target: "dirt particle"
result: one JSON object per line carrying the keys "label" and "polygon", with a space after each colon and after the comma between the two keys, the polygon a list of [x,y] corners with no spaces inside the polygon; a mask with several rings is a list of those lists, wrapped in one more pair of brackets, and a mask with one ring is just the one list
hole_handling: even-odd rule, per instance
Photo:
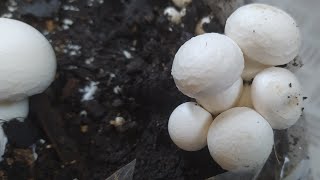
{"label": "dirt particle", "polygon": [[291,88],[292,87],[292,83],[289,83],[289,87]]}

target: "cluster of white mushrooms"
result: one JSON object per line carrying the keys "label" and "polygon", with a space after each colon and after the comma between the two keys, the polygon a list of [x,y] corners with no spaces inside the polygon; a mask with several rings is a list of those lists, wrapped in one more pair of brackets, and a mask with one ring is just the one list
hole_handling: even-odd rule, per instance
{"label": "cluster of white mushrooms", "polygon": [[[56,69],[56,59],[54,51],[47,39],[39,32],[34,28],[22,22],[15,20],[3,18],[0,18],[0,38],[1,40],[0,47],[0,120],[3,122],[15,119],[22,121],[27,117],[29,109],[28,97],[43,92],[51,84],[55,77]],[[0,156],[2,156],[4,152],[7,140],[0,125]]]}
{"label": "cluster of white mushrooms", "polygon": [[176,145],[185,151],[198,151],[207,145],[213,159],[223,168],[230,171],[240,171],[255,170],[263,165],[270,155],[274,142],[273,129],[286,129],[293,125],[301,116],[303,108],[303,100],[301,86],[293,73],[286,69],[273,66],[288,64],[297,56],[301,42],[299,29],[294,19],[283,10],[264,4],[250,4],[238,8],[227,20],[225,28],[225,35],[214,33],[202,34],[191,39],[181,46],[175,56],[172,67],[172,75],[176,85],[182,93],[192,98],[196,99],[197,103],[193,102],[187,102],[180,105],[174,110],[169,119],[168,130],[171,138]]}

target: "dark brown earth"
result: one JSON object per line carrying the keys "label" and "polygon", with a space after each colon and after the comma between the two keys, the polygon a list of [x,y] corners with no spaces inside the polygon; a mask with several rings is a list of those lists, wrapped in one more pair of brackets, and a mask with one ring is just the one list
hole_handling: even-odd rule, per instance
{"label": "dark brown earth", "polygon": [[[12,121],[3,125],[9,140],[4,158],[0,165],[0,175],[1,179],[23,180],[27,179],[64,180],[80,179],[101,180],[105,179],[118,169],[135,159],[137,163],[135,168],[134,179],[204,179],[220,173],[224,172],[212,159],[206,148],[198,152],[186,152],[179,149],[171,142],[167,130],[167,120],[172,110],[178,105],[189,100],[179,92],[175,86],[170,73],[173,58],[175,53],[180,46],[194,35],[194,29],[198,20],[205,15],[209,15],[210,9],[200,0],[195,2],[188,7],[187,15],[183,20],[184,27],[169,23],[163,13],[164,8],[173,4],[168,0],[104,0],[104,4],[96,0],[16,0],[17,6],[10,1],[0,1],[0,14],[8,13],[8,6],[18,8],[12,12],[13,18],[23,20],[45,34],[52,44],[56,52],[58,63],[58,71],[55,81],[45,93],[31,98],[29,118],[23,123]],[[98,89],[92,100],[82,101],[83,93],[79,91],[91,82],[98,82]],[[223,26],[215,21],[204,27],[211,32],[223,32]],[[125,120],[123,125],[116,127],[110,123],[117,117],[121,117]],[[35,147],[38,158],[34,160],[31,146]],[[124,50],[131,54],[133,58],[125,58]]]}

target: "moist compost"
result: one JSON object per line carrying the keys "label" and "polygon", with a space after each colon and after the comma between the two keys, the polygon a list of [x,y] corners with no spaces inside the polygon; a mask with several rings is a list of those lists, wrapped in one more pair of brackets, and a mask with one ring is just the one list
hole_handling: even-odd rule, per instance
{"label": "moist compost", "polygon": [[[58,69],[55,81],[45,93],[30,98],[30,115],[23,123],[15,120],[2,124],[9,140],[4,158],[0,165],[0,179],[24,179],[67,180],[80,179],[103,180],[136,158],[134,179],[204,179],[225,172],[212,159],[207,148],[197,152],[186,152],[177,148],[170,140],[167,129],[167,122],[170,114],[177,105],[190,100],[178,91],[170,74],[172,62],[175,53],[181,45],[192,37],[198,20],[207,15],[215,15],[202,1],[195,1],[187,9],[187,14],[182,20],[182,25],[171,24],[163,14],[164,8],[173,4],[168,0],[47,0],[9,0],[0,2],[0,12],[2,16],[21,20],[33,26],[43,33],[51,42],[57,55]],[[208,31],[213,32],[223,32],[223,25],[214,20],[203,27]]]}

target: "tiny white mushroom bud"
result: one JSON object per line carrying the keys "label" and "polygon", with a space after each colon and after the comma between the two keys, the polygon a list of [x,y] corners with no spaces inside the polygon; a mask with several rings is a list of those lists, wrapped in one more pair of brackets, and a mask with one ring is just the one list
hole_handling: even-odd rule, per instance
{"label": "tiny white mushroom bud", "polygon": [[204,24],[209,24],[211,20],[211,17],[209,16],[205,16],[207,17],[203,17],[197,24],[195,30],[195,34],[198,35],[206,33],[206,32],[203,27]]}
{"label": "tiny white mushroom bud", "polygon": [[19,21],[5,18],[0,18],[0,72],[0,101],[18,101],[27,98],[32,95],[42,93],[51,83],[54,79],[56,71],[56,58],[52,47],[46,38],[41,33],[31,26]]}
{"label": "tiny white mushroom bud", "polygon": [[241,76],[242,77],[244,81],[249,81],[253,80],[256,75],[257,74],[263,70],[271,66],[267,65],[265,65],[260,63],[256,61],[253,61],[248,58],[244,55],[245,65],[244,69]]}
{"label": "tiny white mushroom bud", "polygon": [[168,20],[173,23],[175,24],[179,24],[181,22],[181,18],[185,15],[185,11],[183,9],[182,12],[180,12],[176,9],[173,7],[167,7],[164,11],[164,15],[167,16]]}
{"label": "tiny white mushroom bud", "polygon": [[280,65],[288,63],[297,56],[301,42],[300,31],[294,19],[288,14],[282,10],[275,7],[263,4],[250,4],[238,8],[227,20],[225,28],[225,34],[235,41],[240,47],[245,55],[249,57],[252,60],[268,65]]}
{"label": "tiny white mushroom bud", "polygon": [[255,78],[252,84],[252,100],[254,107],[270,124],[274,129],[284,129],[288,128],[297,122],[302,113],[303,104],[302,89],[300,84],[297,79],[293,73],[286,69],[276,67],[272,67],[266,69],[258,74]]}
{"label": "tiny white mushroom bud", "polygon": [[268,122],[257,112],[247,107],[237,107],[225,111],[215,118],[209,129],[207,138],[209,151],[214,160],[225,170],[237,172],[242,171],[255,170],[263,165],[266,161],[271,153],[274,142],[273,137],[273,131]]}
{"label": "tiny white mushroom bud", "polygon": [[243,81],[240,77],[232,86],[218,94],[208,94],[210,93],[209,91],[206,95],[200,96],[198,96],[197,102],[202,105],[205,109],[211,113],[216,115],[222,112],[235,106],[240,98],[243,86]]}
{"label": "tiny white mushroom bud", "polygon": [[242,93],[238,102],[236,106],[239,107],[246,107],[253,108],[253,106],[251,96],[251,85],[250,85],[246,83],[243,86],[243,88]]}
{"label": "tiny white mushroom bud", "polygon": [[190,97],[197,98],[197,94],[201,95],[207,92],[211,94],[217,94],[225,90],[237,81],[241,75],[244,65],[243,55],[237,44],[229,38],[227,36],[215,33],[207,33],[194,37],[182,45],[176,54],[173,63],[171,73],[178,88],[181,92]]}
{"label": "tiny white mushroom bud", "polygon": [[174,143],[180,148],[187,151],[196,151],[201,149],[206,146],[207,142],[207,132],[209,127],[213,120],[211,114],[205,110],[197,104],[193,102],[187,102],[178,106],[172,113],[169,119],[168,126],[169,135]]}
{"label": "tiny white mushroom bud", "polygon": [[8,121],[12,119],[16,119],[22,121],[27,117],[29,110],[29,104],[28,99],[24,99],[24,100],[13,102],[0,102],[0,119],[3,120]]}
{"label": "tiny white mushroom bud", "polygon": [[192,2],[192,0],[172,0],[172,1],[177,7],[182,8],[186,7],[186,6]]}

